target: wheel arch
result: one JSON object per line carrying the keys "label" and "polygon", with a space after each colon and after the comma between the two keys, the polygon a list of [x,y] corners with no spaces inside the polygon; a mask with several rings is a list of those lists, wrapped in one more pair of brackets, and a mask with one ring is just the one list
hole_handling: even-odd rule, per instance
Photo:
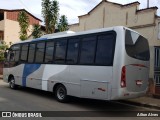
{"label": "wheel arch", "polygon": [[53,92],[55,92],[57,87],[60,85],[63,85],[65,88],[67,92],[66,86],[62,83],[56,83],[53,87]]}
{"label": "wheel arch", "polygon": [[10,74],[8,78],[8,82],[10,82],[10,79],[15,77],[11,74]]}

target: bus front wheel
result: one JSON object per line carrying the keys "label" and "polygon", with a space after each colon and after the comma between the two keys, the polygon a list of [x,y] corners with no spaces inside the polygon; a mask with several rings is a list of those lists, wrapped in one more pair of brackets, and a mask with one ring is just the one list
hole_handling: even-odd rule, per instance
{"label": "bus front wheel", "polygon": [[9,87],[12,89],[16,89],[17,88],[17,84],[16,86],[14,77],[11,77],[9,81]]}
{"label": "bus front wheel", "polygon": [[68,101],[67,91],[64,85],[61,84],[57,86],[56,89],[55,93],[56,99],[60,102],[64,103]]}

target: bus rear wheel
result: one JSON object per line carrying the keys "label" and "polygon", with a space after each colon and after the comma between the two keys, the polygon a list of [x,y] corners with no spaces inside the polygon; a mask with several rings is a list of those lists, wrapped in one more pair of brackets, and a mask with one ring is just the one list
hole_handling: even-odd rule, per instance
{"label": "bus rear wheel", "polygon": [[58,101],[63,103],[68,102],[69,95],[68,97],[67,95],[67,91],[64,85],[61,84],[57,86],[55,92],[55,96],[57,100]]}
{"label": "bus rear wheel", "polygon": [[9,81],[9,87],[12,89],[16,89],[17,88],[17,84],[16,86],[14,77],[11,77]]}

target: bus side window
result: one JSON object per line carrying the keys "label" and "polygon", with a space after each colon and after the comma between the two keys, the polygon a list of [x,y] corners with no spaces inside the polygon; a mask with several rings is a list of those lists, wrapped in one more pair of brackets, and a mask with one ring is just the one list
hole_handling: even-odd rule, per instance
{"label": "bus side window", "polygon": [[97,50],[96,53],[96,57],[95,64],[102,65],[107,65],[109,66],[113,64],[113,60],[115,45],[114,35],[112,34],[105,34],[103,35],[104,34],[98,36]]}
{"label": "bus side window", "polygon": [[93,34],[93,36],[88,36],[90,37],[84,36],[84,39],[83,37],[81,47],[80,56],[80,64],[93,64],[94,62],[95,51],[96,45],[96,38]]}
{"label": "bus side window", "polygon": [[46,43],[46,47],[45,56],[45,63],[52,63],[53,61],[54,45],[54,42],[52,41],[50,41]]}
{"label": "bus side window", "polygon": [[20,53],[19,55],[20,51],[20,45],[18,44],[13,46],[12,46],[9,53],[10,53],[10,61],[14,61],[18,62],[19,61],[19,57]]}
{"label": "bus side window", "polygon": [[63,40],[59,40],[56,42],[56,46],[55,57],[55,63],[58,63],[63,64],[65,62],[66,48],[67,44],[67,40],[65,39],[61,39]]}
{"label": "bus side window", "polygon": [[28,44],[24,44],[23,43],[21,52],[21,56],[20,59],[21,57],[21,62],[27,62],[27,58],[28,50]]}
{"label": "bus side window", "polygon": [[35,62],[38,63],[43,63],[44,55],[45,46],[45,42],[39,42],[41,43],[37,43],[36,49]]}
{"label": "bus side window", "polygon": [[28,60],[29,63],[33,63],[34,62],[35,50],[35,44],[30,44],[29,47]]}
{"label": "bus side window", "polygon": [[69,64],[76,64],[78,59],[78,55],[79,45],[79,39],[75,38],[71,39],[70,38],[68,44],[67,55],[66,62]]}
{"label": "bus side window", "polygon": [[12,51],[10,51],[10,61],[14,61],[14,52]]}

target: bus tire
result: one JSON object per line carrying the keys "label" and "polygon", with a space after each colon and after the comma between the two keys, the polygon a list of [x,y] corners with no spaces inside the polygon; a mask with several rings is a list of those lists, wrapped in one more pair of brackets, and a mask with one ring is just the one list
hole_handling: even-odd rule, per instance
{"label": "bus tire", "polygon": [[15,81],[14,77],[11,77],[9,80],[9,87],[12,89],[16,89],[17,87],[16,83],[15,85]]}
{"label": "bus tire", "polygon": [[55,96],[57,100],[58,101],[63,103],[68,102],[69,96],[67,95],[67,91],[64,85],[61,84],[57,86],[55,92]]}

